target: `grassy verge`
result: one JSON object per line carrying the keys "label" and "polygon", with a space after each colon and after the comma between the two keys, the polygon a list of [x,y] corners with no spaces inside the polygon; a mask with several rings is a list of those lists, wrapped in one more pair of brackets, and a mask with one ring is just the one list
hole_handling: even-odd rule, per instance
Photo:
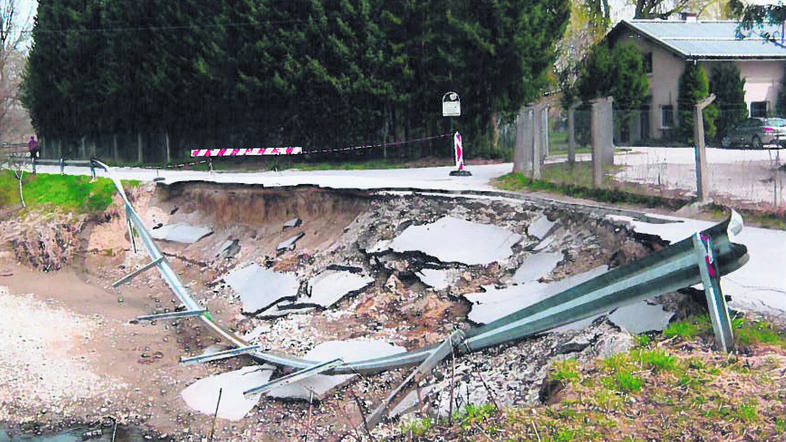
{"label": "grassy verge", "polygon": [[592,188],[591,167],[590,163],[576,163],[573,167],[565,163],[546,165],[543,170],[543,179],[535,180],[527,177],[520,173],[509,173],[497,179],[496,184],[500,189],[513,191],[528,190],[555,193],[572,197],[611,203],[624,203],[642,205],[649,207],[664,207],[676,209],[686,204],[687,200],[634,193],[625,190],[613,188],[616,184],[611,177],[604,175],[603,182],[604,188],[600,189]]}
{"label": "grassy verge", "polygon": [[[25,173],[23,181],[23,195],[28,210],[58,210],[68,212],[81,213],[102,212],[111,204],[112,198],[116,191],[110,179],[99,178],[91,182],[90,177],[84,176],[49,174],[31,174]],[[12,171],[0,171],[0,208],[19,206],[19,187],[17,179]],[[125,181],[124,184],[132,186],[140,185],[138,181]]]}
{"label": "grassy verge", "polygon": [[666,440],[786,440],[786,386],[783,382],[783,374],[786,369],[786,335],[771,324],[738,319],[734,323],[737,346],[746,348],[739,354],[728,355],[709,349],[712,338],[711,326],[706,318],[691,318],[687,322],[671,325],[663,335],[637,337],[638,345],[630,351],[582,365],[570,359],[552,365],[549,377],[563,388],[555,397],[554,405],[496,410],[490,406],[473,407],[455,415],[453,425],[428,419],[427,426],[421,421],[411,422],[401,427],[401,439],[433,440],[438,436],[445,440],[595,441],[615,440],[634,441]]}

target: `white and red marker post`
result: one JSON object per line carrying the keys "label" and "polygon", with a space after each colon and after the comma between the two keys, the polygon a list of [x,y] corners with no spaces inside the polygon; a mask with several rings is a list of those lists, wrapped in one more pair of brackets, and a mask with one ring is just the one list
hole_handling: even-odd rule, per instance
{"label": "white and red marker post", "polygon": [[454,146],[454,153],[456,165],[456,170],[450,172],[449,176],[471,176],[472,174],[467,170],[465,168],[464,164],[462,139],[460,134],[457,130],[453,136]]}

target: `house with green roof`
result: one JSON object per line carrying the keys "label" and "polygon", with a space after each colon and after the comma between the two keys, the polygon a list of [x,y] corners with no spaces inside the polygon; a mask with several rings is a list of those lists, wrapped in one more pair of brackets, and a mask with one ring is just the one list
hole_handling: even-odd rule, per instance
{"label": "house with green roof", "polygon": [[[606,37],[611,46],[619,42],[631,42],[638,46],[644,56],[649,82],[649,99],[636,120],[614,137],[622,143],[633,142],[643,139],[668,139],[675,129],[679,78],[688,62],[702,65],[709,78],[714,67],[721,63],[735,63],[745,79],[745,100],[750,117],[765,117],[773,114],[786,59],[786,46],[782,43],[783,31],[781,26],[765,26],[748,31],[740,30],[737,21],[701,21],[689,17],[683,20],[621,20]],[[770,35],[769,40],[761,35]]]}

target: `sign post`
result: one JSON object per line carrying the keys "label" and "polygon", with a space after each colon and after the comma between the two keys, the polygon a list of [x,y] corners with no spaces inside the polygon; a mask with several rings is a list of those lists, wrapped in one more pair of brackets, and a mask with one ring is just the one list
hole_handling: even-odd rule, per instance
{"label": "sign post", "polygon": [[[443,117],[449,118],[461,116],[460,98],[458,93],[450,91],[444,94],[442,98],[442,107]],[[464,168],[463,151],[462,139],[460,134],[457,130],[453,135],[454,154],[456,165],[456,170],[450,172],[449,176],[471,176],[470,172]],[[453,121],[451,118],[450,123],[450,132],[453,133]]]}

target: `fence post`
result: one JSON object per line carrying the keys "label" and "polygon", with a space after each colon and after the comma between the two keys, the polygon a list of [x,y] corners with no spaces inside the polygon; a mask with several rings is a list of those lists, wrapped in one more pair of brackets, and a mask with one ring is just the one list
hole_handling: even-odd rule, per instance
{"label": "fence post", "polygon": [[611,96],[592,100],[591,123],[592,155],[592,164],[593,168],[592,177],[592,184],[593,188],[601,188],[603,183],[603,165],[613,165],[613,137],[612,100]]}
{"label": "fence post", "polygon": [[520,112],[517,121],[517,128],[514,155],[514,165],[513,172],[520,173],[529,172],[531,166],[530,157],[532,150],[531,143],[533,139],[532,133],[533,129],[533,110],[532,106],[525,106]]}
{"label": "fence post", "polygon": [[545,140],[543,136],[544,124],[543,114],[546,110],[548,106],[546,103],[539,103],[532,106],[533,112],[532,150],[531,177],[533,180],[538,179],[536,180],[542,179],[542,173],[543,155],[545,151],[543,144]]}
{"label": "fence post", "polygon": [[706,202],[709,198],[709,191],[707,171],[707,164],[703,124],[703,109],[712,103],[715,98],[715,94],[710,95],[695,105],[694,112],[694,136],[697,186],[697,196],[700,202]]}
{"label": "fence post", "polygon": [[576,149],[575,126],[575,111],[579,104],[580,103],[576,103],[569,106],[568,111],[568,163],[572,166],[575,162]]}

